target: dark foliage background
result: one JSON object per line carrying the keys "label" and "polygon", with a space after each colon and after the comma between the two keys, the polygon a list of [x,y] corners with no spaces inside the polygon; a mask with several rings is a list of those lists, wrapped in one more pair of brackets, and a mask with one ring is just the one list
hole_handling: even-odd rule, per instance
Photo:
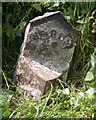
{"label": "dark foliage background", "polygon": [[[10,103],[4,103],[2,108],[3,110],[3,117],[10,117],[8,118],[15,117],[26,117],[33,118],[42,116],[46,118],[62,116],[65,117],[91,117],[95,116],[96,109],[94,108],[94,104],[92,100],[93,96],[87,98],[88,95],[85,95],[87,90],[89,90],[89,94],[91,94],[93,89],[96,90],[96,2],[90,3],[83,3],[73,2],[75,3],[67,2],[60,2],[57,0],[57,2],[40,2],[38,3],[34,2],[30,3],[24,2],[8,2],[2,3],[2,60],[3,58],[2,68],[1,72],[3,76],[2,79],[3,88],[2,95],[3,100],[7,101],[10,97],[11,95],[10,94],[14,95],[14,90],[11,94],[9,91],[10,89],[11,91],[14,86],[12,80],[12,78],[19,53],[21,45],[23,41],[24,37],[24,31],[26,27],[26,26],[30,20],[37,16],[42,15],[46,12],[55,11],[61,11],[67,20],[76,28],[78,32],[78,36],[77,45],[74,54],[73,60],[72,60],[67,80],[71,81],[71,86],[67,88],[73,87],[72,88],[71,93],[67,95],[64,95],[62,90],[57,88],[52,92],[47,101],[51,102],[48,107],[46,103],[46,100],[49,94],[45,95],[44,99],[41,100],[41,104],[38,105],[39,112],[38,114],[36,113],[37,109],[35,106],[38,103],[34,103],[34,101],[31,101],[32,105],[30,108],[30,101],[26,102],[25,101],[25,100],[18,96],[18,94],[22,96],[24,96],[23,95],[22,91],[18,90],[17,91],[16,95],[12,99]],[[79,84],[80,87],[81,82],[85,87],[78,89],[80,90],[77,90],[82,92],[85,96],[85,98],[81,99],[80,100],[78,96],[75,96],[74,91],[74,85]],[[70,101],[74,96],[79,99],[79,101],[77,107],[73,104],[71,104],[71,109],[70,106]],[[13,115],[14,109],[19,108],[15,112]],[[55,108],[58,112],[54,113]],[[57,104],[58,108],[56,107],[55,103]],[[45,105],[45,108],[42,107]],[[7,89],[7,93],[5,92]],[[78,94],[76,91],[76,95]],[[94,93],[92,95],[96,93],[94,91]],[[18,98],[18,102],[16,101]]]}

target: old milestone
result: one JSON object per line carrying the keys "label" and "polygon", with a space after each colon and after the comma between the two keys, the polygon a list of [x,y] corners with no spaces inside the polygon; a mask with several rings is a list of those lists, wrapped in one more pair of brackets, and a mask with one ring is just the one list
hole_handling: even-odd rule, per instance
{"label": "old milestone", "polygon": [[57,11],[57,12],[46,13],[42,16],[39,16],[30,21],[26,28],[24,40],[21,47],[20,53],[17,64],[14,76],[14,80],[18,82],[17,83],[18,86],[26,91],[30,92],[34,98],[38,98],[42,95],[43,95],[46,84],[47,81],[54,80],[63,74],[65,76],[64,79],[66,80],[68,70],[70,66],[70,62],[71,62],[76,44],[77,34],[76,30],[75,30],[71,24],[69,24],[63,16],[61,12]]}

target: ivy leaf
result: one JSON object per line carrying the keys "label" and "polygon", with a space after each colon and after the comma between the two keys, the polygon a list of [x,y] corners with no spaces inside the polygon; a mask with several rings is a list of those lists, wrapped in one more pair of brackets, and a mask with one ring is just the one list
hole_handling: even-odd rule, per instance
{"label": "ivy leaf", "polygon": [[93,79],[94,79],[94,75],[93,75],[92,71],[88,71],[87,73],[84,81],[89,81]]}

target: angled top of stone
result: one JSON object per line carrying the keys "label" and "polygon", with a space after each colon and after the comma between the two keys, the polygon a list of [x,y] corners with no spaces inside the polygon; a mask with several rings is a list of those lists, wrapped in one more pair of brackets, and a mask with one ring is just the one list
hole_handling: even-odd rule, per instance
{"label": "angled top of stone", "polygon": [[31,22],[33,22],[39,20],[43,18],[47,18],[52,16],[56,14],[57,16],[57,14],[62,12],[59,11],[55,11],[57,12],[48,12],[46,13],[42,16],[35,17],[35,18],[30,21]]}

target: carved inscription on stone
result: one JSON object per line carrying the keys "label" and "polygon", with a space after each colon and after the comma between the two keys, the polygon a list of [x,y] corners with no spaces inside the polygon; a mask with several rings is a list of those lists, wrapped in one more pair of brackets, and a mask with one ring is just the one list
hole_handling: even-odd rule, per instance
{"label": "carved inscription on stone", "polygon": [[37,26],[34,26],[30,32],[29,32],[25,49],[24,54],[24,56],[29,56],[31,59],[36,61],[44,65],[49,68],[61,73],[63,72],[61,71],[67,70],[69,66],[69,63],[71,59],[73,54],[72,54],[74,50],[74,46],[75,44],[73,40],[72,42],[72,36],[70,36],[70,34],[67,30],[63,28],[61,24],[55,20],[54,20],[44,23]]}

